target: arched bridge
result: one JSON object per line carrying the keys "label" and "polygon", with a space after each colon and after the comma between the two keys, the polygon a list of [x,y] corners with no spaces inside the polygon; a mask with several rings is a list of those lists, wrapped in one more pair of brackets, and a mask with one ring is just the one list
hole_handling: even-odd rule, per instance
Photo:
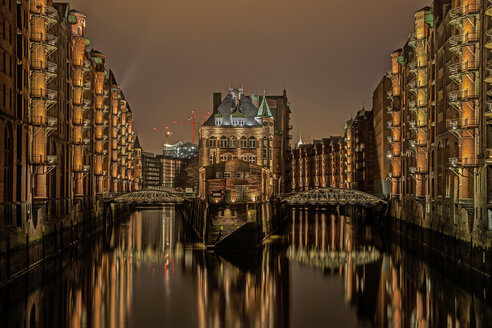
{"label": "arched bridge", "polygon": [[286,202],[290,205],[358,205],[367,207],[380,205],[387,203],[383,199],[367,193],[356,190],[349,189],[329,188],[320,188],[286,195],[280,199],[282,202]]}
{"label": "arched bridge", "polygon": [[134,204],[139,205],[143,205],[162,204],[169,203],[180,204],[184,202],[185,198],[175,194],[166,191],[150,190],[140,190],[120,195],[112,199],[111,198],[111,202],[120,203]]}

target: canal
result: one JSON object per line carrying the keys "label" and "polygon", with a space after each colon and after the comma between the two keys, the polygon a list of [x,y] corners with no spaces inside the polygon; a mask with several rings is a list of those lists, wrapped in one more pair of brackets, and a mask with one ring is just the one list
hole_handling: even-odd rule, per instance
{"label": "canal", "polygon": [[281,232],[269,239],[263,250],[256,252],[216,253],[205,250],[202,245],[194,241],[178,210],[171,206],[162,208],[139,210],[118,225],[107,227],[71,250],[66,251],[0,291],[0,327],[274,327],[490,327],[492,314],[489,295],[490,286],[477,285],[472,279],[449,275],[416,257],[414,252],[407,251],[379,228],[354,222],[350,218],[321,211],[293,210]]}

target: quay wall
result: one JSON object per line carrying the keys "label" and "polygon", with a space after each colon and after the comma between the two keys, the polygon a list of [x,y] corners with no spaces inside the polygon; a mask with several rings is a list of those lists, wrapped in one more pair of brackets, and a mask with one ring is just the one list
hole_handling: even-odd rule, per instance
{"label": "quay wall", "polygon": [[9,210],[0,204],[0,286],[7,284],[36,267],[44,261],[59,254],[65,249],[78,244],[100,229],[128,215],[131,210],[131,206],[127,204],[105,202],[104,197],[98,197],[93,199],[87,198],[74,199],[72,203],[58,202],[47,202],[34,204],[31,208],[22,208],[22,214],[31,218],[23,222],[22,226],[6,225],[3,215]]}
{"label": "quay wall", "polygon": [[394,199],[389,201],[387,215],[374,221],[400,236],[405,245],[424,248],[428,252],[445,260],[452,262],[481,275],[489,277],[492,275],[492,234],[488,231],[481,229],[480,221],[487,220],[481,216],[474,218],[474,213],[465,207],[454,203],[441,205],[436,208],[428,207],[420,201],[413,199],[406,199],[402,200]]}

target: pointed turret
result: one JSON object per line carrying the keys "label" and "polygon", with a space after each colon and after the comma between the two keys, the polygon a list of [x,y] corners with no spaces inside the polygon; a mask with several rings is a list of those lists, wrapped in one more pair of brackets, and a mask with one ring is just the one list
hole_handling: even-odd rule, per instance
{"label": "pointed turret", "polygon": [[264,92],[264,96],[263,97],[262,102],[259,108],[257,117],[273,117],[273,115],[271,113],[271,111],[268,104],[266,100],[266,92]]}
{"label": "pointed turret", "polygon": [[140,144],[138,136],[137,136],[134,142],[134,148],[138,148],[140,149],[142,148]]}

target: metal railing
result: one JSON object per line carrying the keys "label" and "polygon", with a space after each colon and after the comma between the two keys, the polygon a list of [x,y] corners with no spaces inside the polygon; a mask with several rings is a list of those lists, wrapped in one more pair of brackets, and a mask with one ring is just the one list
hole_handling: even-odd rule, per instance
{"label": "metal railing", "polygon": [[479,159],[475,157],[468,157],[464,158],[456,157],[452,157],[450,158],[449,159],[449,165],[452,167],[474,167],[479,165]]}

